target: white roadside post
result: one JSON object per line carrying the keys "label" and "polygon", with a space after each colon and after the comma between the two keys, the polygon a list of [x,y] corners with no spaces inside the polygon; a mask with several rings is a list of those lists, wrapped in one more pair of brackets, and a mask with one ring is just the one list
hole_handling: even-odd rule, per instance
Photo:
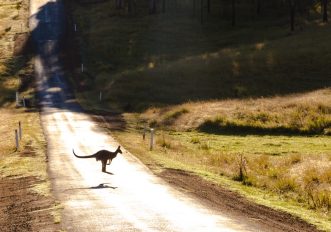
{"label": "white roadside post", "polygon": [[143,140],[145,140],[146,134],[146,125],[144,125],[143,134]]}
{"label": "white roadside post", "polygon": [[16,106],[19,106],[19,94],[17,90],[16,93]]}
{"label": "white roadside post", "polygon": [[23,139],[22,138],[22,130],[21,123],[19,120],[19,131],[18,129],[19,136],[19,140]]}
{"label": "white roadside post", "polygon": [[26,104],[25,97],[22,98],[23,107],[26,107]]}
{"label": "white roadside post", "polygon": [[83,74],[84,70],[84,64],[82,62],[81,67],[81,71]]}
{"label": "white roadside post", "polygon": [[77,30],[77,26],[78,25],[74,24],[74,29],[75,33]]}
{"label": "white roadside post", "polygon": [[149,130],[151,131],[150,142],[150,150],[153,150],[154,144],[154,129],[152,128]]}
{"label": "white roadside post", "polygon": [[19,144],[18,133],[16,129],[15,130],[15,138],[16,150],[20,149],[19,148]]}
{"label": "white roadside post", "polygon": [[99,101],[102,101],[102,91],[100,91],[99,96]]}

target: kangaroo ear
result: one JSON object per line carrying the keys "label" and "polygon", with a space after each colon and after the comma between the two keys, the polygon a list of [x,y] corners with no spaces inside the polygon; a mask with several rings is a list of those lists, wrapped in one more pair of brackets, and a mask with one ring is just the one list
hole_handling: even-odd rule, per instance
{"label": "kangaroo ear", "polygon": [[118,146],[118,149],[122,148],[120,147],[122,146]]}

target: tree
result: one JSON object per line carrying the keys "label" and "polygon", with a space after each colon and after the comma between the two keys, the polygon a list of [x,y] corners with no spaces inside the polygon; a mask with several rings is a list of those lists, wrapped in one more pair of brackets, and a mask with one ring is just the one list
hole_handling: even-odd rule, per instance
{"label": "tree", "polygon": [[201,0],[201,8],[200,6],[201,14],[201,25],[203,22],[203,0]]}
{"label": "tree", "polygon": [[327,12],[328,8],[328,0],[322,0],[323,10],[323,22],[327,22],[328,20],[328,10]]}
{"label": "tree", "polygon": [[261,0],[257,0],[256,7],[256,11],[257,15],[260,15],[261,11]]}
{"label": "tree", "polygon": [[294,28],[295,24],[295,10],[296,4],[295,0],[289,0],[290,16],[290,25],[291,31],[294,31],[295,27]]}
{"label": "tree", "polygon": [[162,13],[165,13],[166,9],[166,0],[162,0]]}
{"label": "tree", "polygon": [[133,0],[128,0],[128,13],[131,14],[132,14],[133,10]]}
{"label": "tree", "polygon": [[149,0],[149,14],[155,14],[156,12],[156,0]]}
{"label": "tree", "polygon": [[123,0],[117,0],[115,1],[116,5],[116,9],[122,9],[124,4],[123,5]]}
{"label": "tree", "polygon": [[236,0],[232,0],[232,26],[235,26],[236,24]]}

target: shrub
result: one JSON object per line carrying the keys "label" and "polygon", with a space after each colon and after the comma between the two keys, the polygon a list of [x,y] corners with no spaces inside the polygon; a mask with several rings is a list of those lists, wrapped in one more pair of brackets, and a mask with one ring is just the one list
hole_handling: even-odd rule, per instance
{"label": "shrub", "polygon": [[291,165],[297,164],[297,163],[301,162],[302,158],[303,157],[299,154],[293,154],[291,155],[290,155],[288,159],[288,163]]}
{"label": "shrub", "polygon": [[6,29],[5,27],[5,31],[6,33],[10,31],[11,29],[11,27],[7,27]]}
{"label": "shrub", "polygon": [[309,186],[315,184],[313,183],[318,184],[320,183],[319,174],[316,169],[317,168],[311,168],[307,170],[303,173],[303,181],[305,186]]}
{"label": "shrub", "polygon": [[155,120],[150,121],[149,123],[149,127],[154,128],[158,127],[159,126],[158,121],[154,119]]}
{"label": "shrub", "polygon": [[294,179],[289,177],[285,177],[277,179],[274,186],[276,191],[280,193],[293,192],[296,190],[297,186],[297,185]]}
{"label": "shrub", "polygon": [[209,142],[206,143],[205,141],[203,144],[202,142],[199,146],[199,149],[204,150],[210,150],[211,146],[210,148]]}
{"label": "shrub", "polygon": [[278,179],[281,175],[280,170],[279,172],[278,168],[270,168],[267,172],[267,176],[270,178],[274,179]]}
{"label": "shrub", "polygon": [[325,171],[321,173],[320,178],[322,182],[327,183],[331,185],[331,168],[325,170],[323,170]]}
{"label": "shrub", "polygon": [[247,178],[247,169],[246,171],[247,162],[246,158],[241,154],[239,155],[238,156],[237,162],[238,164],[238,171],[237,176],[236,174],[233,178],[233,180],[238,181],[240,181],[244,183],[244,184],[247,182],[245,182]]}
{"label": "shrub", "polygon": [[200,143],[200,139],[198,137],[194,137],[190,139],[192,140],[190,142],[194,144],[199,144]]}
{"label": "shrub", "polygon": [[307,200],[309,206],[315,209],[325,209],[328,211],[330,210],[331,206],[331,191],[327,189],[319,189],[317,184],[311,184],[313,185],[308,185],[305,190],[306,190]]}
{"label": "shrub", "polygon": [[170,147],[171,149],[171,141],[170,143],[169,139],[166,139],[164,134],[163,132],[160,140],[157,140],[157,142],[161,147],[169,149]]}
{"label": "shrub", "polygon": [[166,125],[170,125],[171,124],[182,115],[187,113],[189,112],[186,108],[182,108],[182,109],[172,112],[169,113],[165,115],[164,120],[163,120]]}

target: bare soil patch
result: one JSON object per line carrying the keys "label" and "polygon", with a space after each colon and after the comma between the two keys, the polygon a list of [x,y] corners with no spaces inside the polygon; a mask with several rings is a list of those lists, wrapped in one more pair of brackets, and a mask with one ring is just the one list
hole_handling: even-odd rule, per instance
{"label": "bare soil patch", "polygon": [[264,206],[253,203],[236,193],[207,181],[196,175],[182,170],[172,169],[166,169],[157,175],[174,187],[189,194],[205,205],[214,209],[221,211],[241,220],[247,221],[256,228],[266,231],[298,231],[302,232],[305,231],[309,232],[318,231],[316,227],[298,218],[287,213],[278,211]]}
{"label": "bare soil patch", "polygon": [[2,232],[37,231],[59,231],[59,225],[54,223],[54,219],[51,213],[51,206],[54,205],[54,200],[50,197],[45,197],[31,191],[31,187],[41,182],[37,178],[31,176],[27,177],[9,177],[0,179],[0,227]]}

